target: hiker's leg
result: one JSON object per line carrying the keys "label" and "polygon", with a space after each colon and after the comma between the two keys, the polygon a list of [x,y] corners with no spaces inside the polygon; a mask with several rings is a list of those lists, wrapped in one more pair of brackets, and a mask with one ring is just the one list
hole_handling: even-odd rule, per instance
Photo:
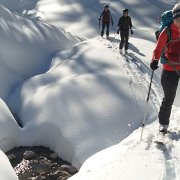
{"label": "hiker's leg", "polygon": [[102,28],[101,35],[103,38],[105,26],[105,23],[102,23]]}
{"label": "hiker's leg", "polygon": [[129,46],[129,41],[128,43],[129,37],[129,31],[127,31],[124,36],[125,42],[125,50],[127,50]]}
{"label": "hiker's leg", "polygon": [[109,23],[106,23],[106,36],[109,37]]}
{"label": "hiker's leg", "polygon": [[159,123],[163,125],[169,125],[169,120],[171,112],[172,104],[173,106],[174,99],[176,95],[177,86],[178,86],[179,77],[176,72],[172,71],[167,71],[163,70],[161,78],[161,83],[163,88],[164,94],[164,96],[161,107],[160,106],[159,117]]}
{"label": "hiker's leg", "polygon": [[124,33],[122,32],[120,32],[120,37],[121,39],[119,48],[122,49],[124,45]]}

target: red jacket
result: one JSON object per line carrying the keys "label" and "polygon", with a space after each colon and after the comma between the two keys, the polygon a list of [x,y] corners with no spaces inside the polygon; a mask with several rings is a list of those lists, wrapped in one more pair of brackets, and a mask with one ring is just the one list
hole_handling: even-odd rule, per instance
{"label": "red jacket", "polygon": [[[176,40],[178,41],[173,41],[169,44],[167,49],[165,55],[169,61],[179,63],[179,65],[177,65],[175,66],[177,70],[180,70],[180,30],[178,27],[176,27],[174,23],[170,26],[171,30],[171,34],[172,40]],[[168,36],[166,30],[164,29],[160,35],[155,49],[153,53],[152,61],[155,60],[159,60],[161,56],[163,50],[166,45],[168,40]],[[169,71],[174,71],[174,70],[171,66],[167,64],[163,64],[163,69]],[[179,40],[177,40],[178,38]]]}
{"label": "red jacket", "polygon": [[110,23],[110,21],[113,25],[113,21],[110,10],[107,11],[103,10],[100,16],[100,20],[102,16],[102,23]]}

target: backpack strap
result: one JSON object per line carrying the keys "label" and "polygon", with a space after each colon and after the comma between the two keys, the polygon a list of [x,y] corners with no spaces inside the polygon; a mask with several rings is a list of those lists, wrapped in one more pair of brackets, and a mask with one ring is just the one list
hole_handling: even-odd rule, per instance
{"label": "backpack strap", "polygon": [[165,46],[162,51],[160,59],[162,64],[167,64],[168,59],[167,58],[165,55],[167,49],[172,39],[171,29],[170,26],[166,26],[165,30],[168,37],[167,36],[167,41]]}
{"label": "backpack strap", "polygon": [[165,29],[166,33],[168,37],[167,44],[166,42],[166,46],[167,48],[169,44],[172,39],[172,35],[170,26],[167,26]]}

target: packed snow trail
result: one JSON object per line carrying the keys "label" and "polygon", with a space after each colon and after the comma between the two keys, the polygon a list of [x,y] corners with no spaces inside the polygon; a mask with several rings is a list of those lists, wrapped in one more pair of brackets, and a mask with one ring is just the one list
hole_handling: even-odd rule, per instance
{"label": "packed snow trail", "polygon": [[[121,62],[126,72],[126,73],[129,77],[129,84],[132,92],[132,96],[135,103],[135,93],[133,89],[134,86],[141,86],[141,89],[144,93],[145,91],[144,98],[145,100],[147,95],[146,93],[148,92],[150,77],[152,72],[146,63],[144,63],[141,59],[136,56],[136,51],[135,53],[132,49],[131,51],[131,45],[130,43],[130,48],[128,51],[128,53],[121,54],[119,51],[119,42],[117,39],[113,38],[110,39],[112,40],[104,40],[104,45],[108,47],[106,48],[110,48],[110,50],[117,55],[117,60]],[[150,100],[154,106],[156,110],[158,110],[161,102],[162,96],[161,86],[156,82],[156,76],[153,80]],[[122,62],[122,57],[125,60],[123,61]]]}

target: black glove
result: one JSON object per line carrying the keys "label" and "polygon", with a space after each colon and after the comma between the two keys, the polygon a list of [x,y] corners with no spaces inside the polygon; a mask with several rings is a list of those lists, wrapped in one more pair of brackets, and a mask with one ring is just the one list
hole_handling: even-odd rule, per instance
{"label": "black glove", "polygon": [[131,36],[133,34],[133,30],[131,28]]}
{"label": "black glove", "polygon": [[150,64],[150,68],[154,71],[155,70],[159,67],[158,64],[158,60],[153,60]]}
{"label": "black glove", "polygon": [[119,30],[117,30],[117,34],[119,34]]}

